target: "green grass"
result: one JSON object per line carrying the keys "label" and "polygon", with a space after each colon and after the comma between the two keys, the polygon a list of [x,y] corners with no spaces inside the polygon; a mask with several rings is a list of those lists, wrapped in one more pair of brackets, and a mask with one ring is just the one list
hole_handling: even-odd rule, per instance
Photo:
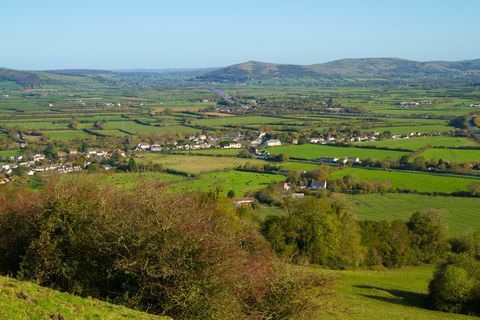
{"label": "green grass", "polygon": [[200,156],[178,155],[168,155],[152,153],[146,153],[137,159],[141,163],[148,163],[149,161],[160,164],[165,168],[173,169],[179,171],[196,174],[229,169],[248,163],[255,164],[261,164],[266,163],[265,161],[253,159],[246,159],[231,157]]}
{"label": "green grass", "polygon": [[18,320],[23,319],[61,319],[81,319],[168,319],[170,318],[151,315],[91,298],[83,298],[42,287],[26,281],[18,281],[12,278],[0,277],[0,319]]}
{"label": "green grass", "polygon": [[328,275],[336,278],[333,294],[317,298],[325,306],[316,318],[321,319],[350,320],[348,319],[365,320],[375,319],[390,320],[406,319],[419,320],[426,320],[449,319],[453,320],[468,319],[479,319],[476,317],[440,312],[431,309],[428,298],[428,285],[433,275],[434,267],[429,265],[386,270],[381,271],[365,270],[334,271],[311,267],[307,270],[323,275]]}
{"label": "green grass", "polygon": [[236,171],[232,170],[233,171],[219,172],[214,172],[203,174],[197,179],[190,180],[172,184],[170,185],[172,189],[180,191],[180,190],[191,191],[202,191],[206,192],[214,190],[213,188],[219,187],[222,195],[226,196],[229,190],[233,190],[238,198],[239,197],[244,196],[245,193],[250,193],[266,187],[269,184],[285,180],[285,177],[280,175]]}
{"label": "green grass", "polygon": [[418,137],[406,139],[401,139],[391,140],[391,139],[376,141],[362,142],[356,143],[356,145],[369,146],[373,146],[387,148],[397,148],[410,150],[414,151],[426,146],[439,147],[448,147],[469,146],[480,145],[473,140],[468,138],[459,137],[437,136],[425,136],[423,137]]}
{"label": "green grass", "polygon": [[359,180],[372,181],[383,181],[387,180],[391,182],[393,187],[400,187],[409,190],[421,192],[438,192],[449,193],[468,190],[468,185],[473,182],[480,182],[480,179],[466,177],[439,175],[424,173],[420,173],[392,171],[368,169],[352,168],[347,168],[333,172],[330,176],[330,180],[338,179],[346,175],[355,175]]}
{"label": "green grass", "polygon": [[268,124],[273,123],[292,122],[291,120],[271,117],[257,116],[244,116],[240,117],[224,117],[205,119],[200,119],[193,122],[195,125],[202,126],[207,126],[216,127],[228,125],[236,125],[259,124]]}
{"label": "green grass", "polygon": [[387,194],[383,195],[377,194],[365,194],[361,195],[346,195],[346,198],[352,208],[359,214],[359,218],[363,220],[385,220],[389,221],[397,219],[406,221],[415,212],[430,209],[440,209],[446,212],[442,219],[448,224],[450,234],[459,234],[469,229],[474,230],[480,230],[480,198],[467,198],[453,197],[433,196],[410,194]]}
{"label": "green grass", "polygon": [[82,139],[91,137],[91,136],[82,130],[51,130],[47,131],[43,131],[44,135],[48,136],[51,140],[71,140],[77,138],[78,138]]}
{"label": "green grass", "polygon": [[314,159],[320,157],[357,157],[361,159],[369,158],[382,160],[388,157],[397,158],[409,153],[406,152],[360,148],[348,147],[341,147],[325,145],[311,144],[304,144],[302,145],[289,145],[267,148],[268,151],[273,154],[285,154],[291,157],[309,159]]}
{"label": "green grass", "polygon": [[428,160],[431,159],[442,159],[445,161],[456,163],[480,162],[480,150],[453,149],[435,148],[431,148],[418,155],[423,157]]}

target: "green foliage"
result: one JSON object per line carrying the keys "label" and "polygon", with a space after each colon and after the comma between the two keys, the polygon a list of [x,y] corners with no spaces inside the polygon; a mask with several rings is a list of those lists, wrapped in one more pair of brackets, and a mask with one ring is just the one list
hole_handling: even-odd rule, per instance
{"label": "green foliage", "polygon": [[440,264],[429,286],[430,297],[435,307],[439,310],[449,312],[453,312],[480,315],[480,262],[477,260],[467,255],[451,255],[445,263]]}
{"label": "green foliage", "polygon": [[271,244],[275,252],[297,263],[307,262],[341,268],[357,266],[362,262],[364,249],[360,244],[360,238],[358,226],[354,215],[344,207],[340,201],[333,199],[319,199],[311,197],[303,199],[292,200],[286,204],[287,216],[281,217],[270,216],[263,222],[262,229],[263,234]]}
{"label": "green foliage", "polygon": [[[162,185],[145,184],[130,192],[120,191],[79,177],[74,180],[51,182],[34,198],[35,202],[18,201],[23,194],[18,190],[9,190],[0,207],[0,231],[6,231],[0,238],[0,266],[2,272],[18,273],[19,277],[36,283],[83,296],[92,296],[154,313],[170,315],[178,319],[239,319],[248,317],[262,319],[277,319],[309,309],[310,299],[303,293],[304,283],[307,289],[315,283],[300,275],[292,274],[269,253],[268,246],[251,223],[236,216],[230,203],[213,200],[206,194],[178,194],[167,191]],[[19,232],[11,227],[18,227]]]}

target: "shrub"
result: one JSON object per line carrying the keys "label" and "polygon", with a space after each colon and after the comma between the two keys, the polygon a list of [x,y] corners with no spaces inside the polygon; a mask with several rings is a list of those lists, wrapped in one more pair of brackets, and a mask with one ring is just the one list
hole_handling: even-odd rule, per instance
{"label": "shrub", "polygon": [[17,271],[20,278],[79,295],[96,297],[154,313],[168,315],[180,319],[240,319],[244,318],[281,319],[306,308],[310,303],[302,288],[309,283],[303,276],[289,276],[290,272],[281,264],[277,263],[267,244],[252,225],[240,219],[235,213],[230,202],[217,202],[206,194],[175,194],[156,184],[146,184],[131,192],[101,186],[80,176],[67,182],[51,181],[37,196],[32,196],[31,201],[18,201],[22,196],[21,192],[12,190],[0,207],[0,231],[6,230],[5,235],[14,235],[9,229],[12,221],[23,227],[17,238],[0,235],[0,257],[7,256],[13,261],[10,265],[0,258],[1,271]]}
{"label": "shrub", "polygon": [[433,304],[438,310],[449,312],[455,312],[480,315],[480,262],[467,255],[451,255],[444,263],[440,264],[429,286],[429,294]]}

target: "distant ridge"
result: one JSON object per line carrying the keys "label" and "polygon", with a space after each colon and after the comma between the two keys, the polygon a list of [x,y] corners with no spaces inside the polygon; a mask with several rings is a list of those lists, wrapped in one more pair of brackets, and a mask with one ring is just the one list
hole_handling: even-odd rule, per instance
{"label": "distant ridge", "polygon": [[204,80],[220,82],[241,82],[251,80],[273,79],[306,78],[320,79],[324,78],[333,79],[376,79],[391,80],[398,79],[413,80],[446,78],[451,79],[466,79],[470,77],[480,77],[480,59],[453,62],[441,61],[422,62],[395,58],[362,58],[358,59],[344,59],[320,64],[306,65],[279,64],[251,61],[233,65],[209,72],[200,78]]}

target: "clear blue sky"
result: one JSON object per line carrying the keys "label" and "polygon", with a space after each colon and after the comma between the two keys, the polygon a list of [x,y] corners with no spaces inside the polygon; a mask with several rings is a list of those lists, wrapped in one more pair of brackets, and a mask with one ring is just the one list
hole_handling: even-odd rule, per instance
{"label": "clear blue sky", "polygon": [[120,69],[125,68],[180,68],[222,66],[252,60],[282,63],[310,64],[350,57],[396,57],[417,60],[456,60],[480,58],[480,1],[468,0],[294,0],[131,0],[1,0],[0,5],[0,66],[21,69],[88,68]]}

